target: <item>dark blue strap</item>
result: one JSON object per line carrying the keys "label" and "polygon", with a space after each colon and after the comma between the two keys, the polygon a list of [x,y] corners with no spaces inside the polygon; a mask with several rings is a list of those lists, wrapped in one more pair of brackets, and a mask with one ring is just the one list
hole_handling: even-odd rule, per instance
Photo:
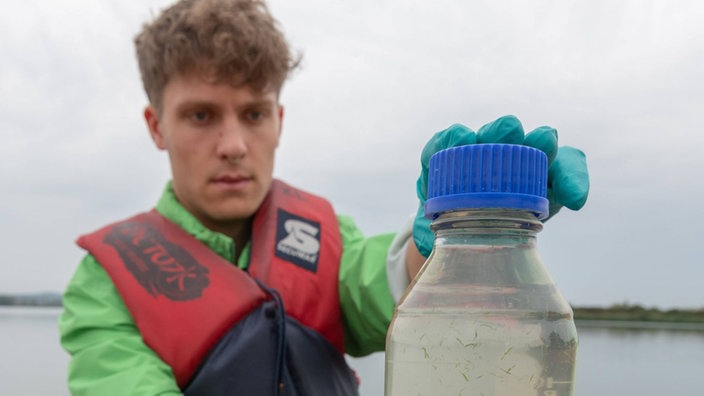
{"label": "dark blue strap", "polygon": [[[287,344],[286,355],[287,382],[291,382],[298,393],[291,393],[303,396],[358,396],[358,380],[347,364],[343,355],[322,336],[313,330],[302,325],[294,319],[288,317],[286,331]],[[285,387],[283,395],[289,395]]]}
{"label": "dark blue strap", "polygon": [[230,330],[226,334],[211,351],[189,384],[184,390],[184,394],[189,396],[196,395],[264,395],[279,395],[273,390],[278,388],[277,358],[279,354],[279,324],[277,308],[275,301],[268,301],[252,312]]}
{"label": "dark blue strap", "polygon": [[238,396],[242,395],[273,396],[358,396],[358,384],[353,372],[347,365],[343,356],[323,337],[315,331],[284,315],[281,303],[273,292],[274,300],[266,302],[233,327],[212,350],[184,392],[188,396]]}

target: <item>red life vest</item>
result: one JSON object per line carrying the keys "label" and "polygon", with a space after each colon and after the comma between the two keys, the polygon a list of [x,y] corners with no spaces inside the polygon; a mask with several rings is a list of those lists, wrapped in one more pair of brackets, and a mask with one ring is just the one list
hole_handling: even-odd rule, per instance
{"label": "red life vest", "polygon": [[180,388],[186,386],[206,356],[227,331],[256,308],[272,298],[253,278],[280,293],[286,314],[320,334],[342,354],[343,350],[343,333],[338,290],[338,276],[342,247],[337,219],[331,205],[325,200],[274,179],[270,191],[254,217],[248,274],[226,260],[154,210],[108,226],[78,239],[78,244],[92,254],[108,273],[130,312],[146,344],[171,366]]}

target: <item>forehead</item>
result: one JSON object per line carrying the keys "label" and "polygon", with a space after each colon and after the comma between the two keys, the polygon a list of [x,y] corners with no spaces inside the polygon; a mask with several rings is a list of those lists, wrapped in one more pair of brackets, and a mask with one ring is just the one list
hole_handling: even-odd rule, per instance
{"label": "forehead", "polygon": [[162,101],[164,107],[195,101],[200,102],[229,104],[236,103],[245,104],[251,102],[276,104],[278,100],[278,92],[272,89],[257,90],[247,85],[235,85],[228,81],[214,78],[210,75],[196,72],[183,73],[172,76],[164,87]]}

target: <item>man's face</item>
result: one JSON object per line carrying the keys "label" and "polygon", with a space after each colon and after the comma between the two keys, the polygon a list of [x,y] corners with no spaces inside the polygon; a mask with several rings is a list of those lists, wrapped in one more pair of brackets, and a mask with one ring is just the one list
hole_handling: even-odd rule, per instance
{"label": "man's face", "polygon": [[153,140],[158,148],[167,151],[170,159],[175,194],[180,203],[206,226],[217,231],[225,232],[252,216],[262,202],[271,185],[274,163],[274,154],[279,142],[283,112],[275,91],[260,93],[245,87],[234,87],[226,83],[214,83],[202,78],[199,74],[192,73],[173,77],[164,88],[160,115],[151,105],[145,111],[145,117]]}

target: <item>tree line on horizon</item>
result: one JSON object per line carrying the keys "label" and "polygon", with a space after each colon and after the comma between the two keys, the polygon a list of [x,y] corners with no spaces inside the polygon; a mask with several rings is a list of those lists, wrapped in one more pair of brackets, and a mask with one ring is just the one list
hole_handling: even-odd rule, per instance
{"label": "tree line on horizon", "polygon": [[[587,306],[581,307],[573,306],[575,320],[616,320],[641,321],[681,322],[704,323],[704,307],[696,309],[675,309],[663,310],[655,307],[647,308],[637,304],[619,303],[606,307],[593,307]],[[61,294],[49,292],[50,293],[22,294],[0,294],[0,306],[31,306],[62,307]]]}
{"label": "tree line on horizon", "polygon": [[61,294],[57,293],[40,293],[36,294],[0,294],[0,306],[35,306],[58,307],[62,307]]}

